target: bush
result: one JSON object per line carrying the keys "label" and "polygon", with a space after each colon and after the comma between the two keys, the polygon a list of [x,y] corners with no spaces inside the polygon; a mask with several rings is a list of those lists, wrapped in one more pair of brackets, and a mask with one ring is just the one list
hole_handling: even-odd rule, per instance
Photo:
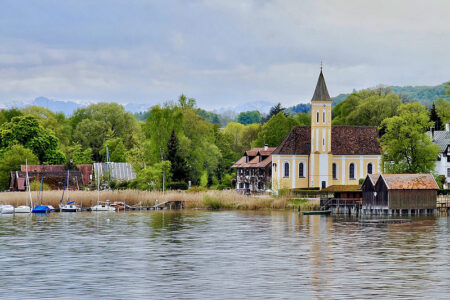
{"label": "bush", "polygon": [[196,193],[208,191],[209,190],[205,187],[198,186],[194,186],[190,188],[187,191],[191,193]]}
{"label": "bush", "polygon": [[175,190],[187,190],[188,188],[188,184],[185,182],[172,182],[168,184],[168,189]]}

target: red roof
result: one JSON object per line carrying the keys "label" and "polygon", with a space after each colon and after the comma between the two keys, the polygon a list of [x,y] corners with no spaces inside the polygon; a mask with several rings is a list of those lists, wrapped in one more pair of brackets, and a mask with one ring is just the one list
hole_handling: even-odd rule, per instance
{"label": "red roof", "polygon": [[380,174],[368,174],[369,178],[371,181],[373,185],[374,187],[377,182],[380,176]]}
{"label": "red roof", "polygon": [[384,179],[384,181],[389,189],[394,190],[409,190],[413,189],[428,190],[435,190],[439,189],[439,188],[432,174],[383,174],[379,176]]}
{"label": "red roof", "polygon": [[[273,147],[268,147],[266,151],[265,148],[254,148],[245,152],[244,156],[239,159],[235,164],[233,164],[232,168],[264,168],[272,162],[272,158],[271,153],[277,148]],[[261,162],[260,159],[262,156],[263,160]],[[247,163],[247,156],[249,160]]]}
{"label": "red roof", "polygon": [[[370,126],[332,126],[331,139],[331,152],[335,155],[380,155],[380,145],[378,139],[377,131],[376,127]],[[305,155],[310,154],[311,132],[311,126],[294,126],[288,135],[276,149],[272,154]]]}

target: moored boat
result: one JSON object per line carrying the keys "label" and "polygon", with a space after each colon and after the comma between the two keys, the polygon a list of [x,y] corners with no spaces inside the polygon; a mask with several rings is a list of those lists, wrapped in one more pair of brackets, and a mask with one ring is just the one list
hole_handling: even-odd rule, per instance
{"label": "moored boat", "polygon": [[301,213],[304,215],[330,215],[331,213],[331,211],[330,210],[327,210],[323,211],[307,211]]}
{"label": "moored boat", "polygon": [[116,210],[115,207],[111,206],[109,200],[108,200],[104,203],[103,204],[98,201],[97,204],[97,205],[91,207],[91,211],[96,212],[113,212]]}
{"label": "moored boat", "polygon": [[70,201],[65,204],[65,205],[60,207],[60,212],[77,212],[81,211],[81,209],[78,205],[74,204],[76,202],[74,201]]}
{"label": "moored boat", "polygon": [[31,213],[32,211],[31,207],[26,205],[23,205],[19,206],[14,209],[14,213]]}
{"label": "moored boat", "polygon": [[3,214],[13,214],[15,209],[14,208],[12,205],[7,205],[3,204],[5,205],[0,205],[0,213]]}

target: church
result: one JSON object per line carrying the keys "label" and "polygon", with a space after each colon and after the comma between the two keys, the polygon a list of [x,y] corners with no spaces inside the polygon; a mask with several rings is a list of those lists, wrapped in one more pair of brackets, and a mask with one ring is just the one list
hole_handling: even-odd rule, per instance
{"label": "church", "polygon": [[332,185],[357,185],[360,178],[365,178],[367,174],[380,173],[381,156],[377,128],[373,126],[332,126],[332,101],[329,95],[323,74],[322,69],[311,102],[311,126],[295,126],[281,143],[272,153],[272,188],[275,192],[280,189],[311,188],[318,188],[322,189]]}

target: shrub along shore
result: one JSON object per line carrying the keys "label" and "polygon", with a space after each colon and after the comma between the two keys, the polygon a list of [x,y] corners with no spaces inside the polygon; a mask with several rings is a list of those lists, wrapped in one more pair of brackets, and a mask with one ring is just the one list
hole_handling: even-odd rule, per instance
{"label": "shrub along shore", "polygon": [[[104,202],[108,199],[111,203],[116,202],[124,202],[128,205],[135,206],[150,206],[154,205],[156,200],[160,203],[169,200],[181,200],[185,201],[185,208],[212,209],[239,209],[246,210],[269,209],[298,209],[299,206],[303,211],[308,210],[319,210],[319,200],[310,200],[294,198],[287,195],[278,197],[268,195],[248,196],[232,191],[205,191],[199,192],[177,191],[170,191],[163,193],[159,191],[117,190],[110,190],[108,191],[100,191],[100,201]],[[98,196],[97,191],[70,191],[70,200],[76,201],[77,204],[86,207],[96,205]],[[0,195],[0,204],[10,204],[16,206],[25,205],[27,196],[27,192],[2,192]],[[62,191],[53,191],[44,191],[41,196],[41,203],[47,205],[58,207],[62,195]],[[33,190],[32,195],[33,201],[36,201],[39,193]],[[67,199],[67,193],[64,198]]]}

